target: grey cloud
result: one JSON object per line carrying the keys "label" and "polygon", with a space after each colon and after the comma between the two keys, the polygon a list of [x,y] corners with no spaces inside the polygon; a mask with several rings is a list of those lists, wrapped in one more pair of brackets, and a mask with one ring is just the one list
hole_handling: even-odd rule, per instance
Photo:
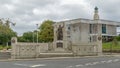
{"label": "grey cloud", "polygon": [[[120,21],[118,18],[120,17],[120,12],[119,14],[120,10],[119,8],[120,4],[120,0],[105,0],[107,1],[101,0],[89,0],[89,5],[90,3],[92,7],[97,6],[98,6],[100,15],[101,17],[99,18],[112,20],[116,21]],[[85,0],[86,2],[88,1],[86,0]]]}
{"label": "grey cloud", "polygon": [[[52,19],[50,20],[58,21],[66,19],[84,18],[92,19],[93,15],[94,7],[97,6],[98,6],[99,10],[99,14],[101,19],[107,19],[109,20],[120,21],[119,19],[120,17],[120,13],[119,13],[120,11],[119,7],[120,5],[120,1],[118,0],[108,0],[110,1],[106,0],[107,1],[101,0],[74,0],[77,1],[83,1],[87,4],[85,5],[77,3],[79,4],[62,4],[62,2],[67,1],[65,2],[69,3],[69,0],[4,0],[0,0],[0,10],[1,8],[0,14],[0,18],[11,18],[11,20],[16,22],[17,23],[15,27],[11,27],[20,35],[24,32],[27,31],[31,31],[35,29],[36,29],[36,23],[42,24],[41,23],[42,21],[46,19]],[[39,13],[34,13],[33,10],[35,9],[39,10],[37,12]],[[13,9],[15,10],[11,9],[11,11],[9,6],[10,5],[15,8]],[[4,6],[7,5],[7,7]],[[47,11],[46,13],[44,12]],[[71,1],[73,0],[70,0]]]}
{"label": "grey cloud", "polygon": [[0,0],[0,4],[3,4],[12,3],[10,0]]}
{"label": "grey cloud", "polygon": [[[85,10],[83,6],[77,5],[66,5],[68,6],[64,6],[66,10],[67,9],[70,11],[65,15],[69,18],[80,18],[81,17],[86,18],[90,16],[88,13],[89,12]],[[83,14],[83,12],[84,12],[84,13]],[[92,17],[92,16],[91,15],[91,17]]]}

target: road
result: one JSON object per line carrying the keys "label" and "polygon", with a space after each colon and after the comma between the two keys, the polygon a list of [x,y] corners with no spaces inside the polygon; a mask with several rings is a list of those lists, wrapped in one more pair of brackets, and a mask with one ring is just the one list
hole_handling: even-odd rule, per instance
{"label": "road", "polygon": [[60,59],[42,59],[28,60],[13,61],[0,61],[0,68],[120,68],[120,57],[86,57],[82,58],[66,58],[62,59],[64,58]]}

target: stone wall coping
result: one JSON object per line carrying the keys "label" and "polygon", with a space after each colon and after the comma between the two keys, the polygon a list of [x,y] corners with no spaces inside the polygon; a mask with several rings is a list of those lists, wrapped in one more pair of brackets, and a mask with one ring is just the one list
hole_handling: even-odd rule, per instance
{"label": "stone wall coping", "polygon": [[27,42],[29,43],[23,42],[17,42],[16,46],[17,45],[24,45],[22,44],[27,45],[39,45],[48,44],[50,43],[31,43]]}
{"label": "stone wall coping", "polygon": [[74,43],[71,45],[75,46],[73,45],[78,46],[87,46],[90,45],[88,46],[92,45],[90,46],[94,45],[93,46],[98,44],[95,42],[92,43],[75,43],[74,45]]}

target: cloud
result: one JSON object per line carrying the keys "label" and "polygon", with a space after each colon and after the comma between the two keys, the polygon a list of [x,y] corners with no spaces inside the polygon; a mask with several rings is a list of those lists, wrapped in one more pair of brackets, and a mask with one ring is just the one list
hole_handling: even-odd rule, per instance
{"label": "cloud", "polygon": [[94,7],[97,6],[98,6],[99,10],[99,14],[101,19],[106,19],[116,21],[120,21],[119,19],[120,17],[120,8],[119,10],[120,3],[119,5],[120,1],[118,0],[105,0],[107,1],[101,0],[0,0],[0,10],[1,8],[0,14],[0,18],[10,18],[11,20],[12,21],[17,23],[15,27],[11,26],[13,29],[14,30],[20,35],[25,32],[27,31],[31,31],[36,29],[36,25],[38,22],[40,26],[41,22],[47,19],[50,19],[54,21],[59,21],[69,19],[81,18],[85,18],[92,19],[93,17]]}
{"label": "cloud", "polygon": [[4,8],[9,9],[7,10],[11,11],[15,10],[15,6],[13,5],[8,4],[4,4]]}
{"label": "cloud", "polygon": [[[120,17],[120,12],[119,14],[120,10],[119,8],[120,4],[120,0],[108,0],[110,1],[106,0],[107,1],[101,0],[89,0],[89,5],[90,3],[92,7],[97,6],[98,6],[99,10],[99,12],[100,18],[105,19],[113,20],[116,21],[120,21],[118,18]],[[88,1],[86,0],[85,0],[86,2]]]}

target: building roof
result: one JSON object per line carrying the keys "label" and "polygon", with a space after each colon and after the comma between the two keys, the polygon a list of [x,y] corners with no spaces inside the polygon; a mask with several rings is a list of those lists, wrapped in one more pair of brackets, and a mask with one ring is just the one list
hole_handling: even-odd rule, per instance
{"label": "building roof", "polygon": [[58,23],[65,22],[63,23],[70,24],[82,23],[95,24],[95,23],[102,24],[106,24],[113,25],[120,26],[120,22],[113,21],[100,19],[98,20],[93,20],[81,18],[77,18],[79,19],[75,19],[63,21],[57,22]]}

